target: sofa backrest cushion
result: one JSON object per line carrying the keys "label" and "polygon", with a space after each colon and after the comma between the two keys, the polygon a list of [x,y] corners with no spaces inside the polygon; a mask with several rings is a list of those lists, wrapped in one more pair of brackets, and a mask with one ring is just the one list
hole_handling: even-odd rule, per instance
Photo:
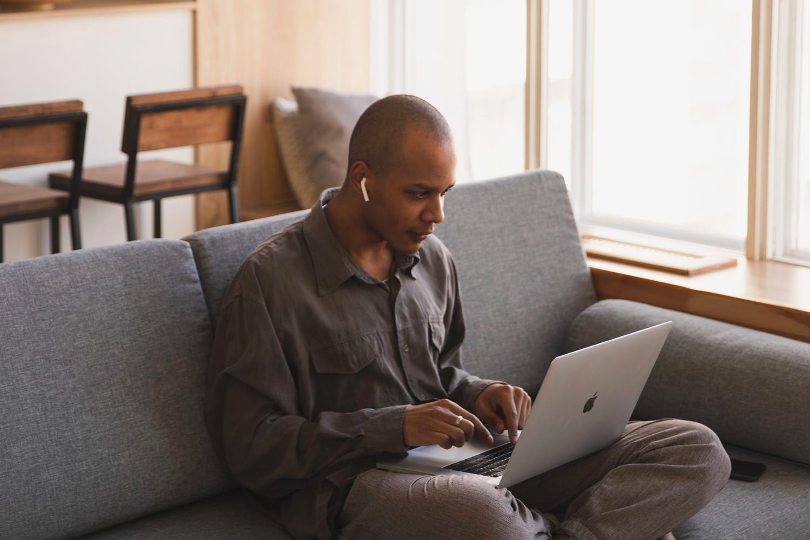
{"label": "sofa backrest cushion", "polygon": [[247,256],[264,240],[291,224],[302,219],[308,214],[309,209],[293,212],[246,222],[211,228],[194,233],[184,238],[191,246],[194,255],[212,322],[215,328],[219,314],[221,299],[239,267]]}
{"label": "sofa backrest cushion", "polygon": [[[459,274],[467,331],[464,352],[465,367],[472,373],[521,385],[531,392],[536,391],[552,359],[563,350],[566,331],[576,315],[596,300],[565,185],[560,175],[549,171],[534,171],[506,178],[458,185],[446,198],[446,220],[435,230],[455,256]],[[213,321],[217,318],[221,297],[244,258],[264,239],[304,216],[307,210],[274,217],[200,231],[185,238],[192,246]]]}
{"label": "sofa backrest cushion", "polygon": [[465,367],[471,373],[523,386],[533,397],[552,359],[563,351],[567,331],[573,319],[596,299],[564,181],[559,174],[549,171],[532,171],[510,177],[456,186],[446,197],[444,222],[437,227],[437,233],[454,255],[459,275],[467,333],[462,355]]}
{"label": "sofa backrest cushion", "polygon": [[714,430],[724,442],[781,457],[810,464],[810,416],[806,413],[810,399],[807,384],[810,379],[810,344],[687,314],[623,300],[606,300],[593,305],[582,313],[572,326],[568,345],[573,350],[668,320],[673,320],[673,327],[633,415],[645,419],[672,417],[701,422]]}
{"label": "sofa backrest cushion", "polygon": [[232,486],[216,459],[203,422],[204,372],[212,336],[207,310],[190,248],[184,241],[151,240],[0,264],[0,470],[3,476],[0,485],[0,538],[47,538],[70,537],[221,492]]}

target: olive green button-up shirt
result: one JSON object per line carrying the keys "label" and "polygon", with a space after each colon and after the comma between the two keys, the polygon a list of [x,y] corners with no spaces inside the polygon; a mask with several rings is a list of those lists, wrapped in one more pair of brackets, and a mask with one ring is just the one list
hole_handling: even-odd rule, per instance
{"label": "olive green button-up shirt", "polygon": [[416,254],[396,254],[388,284],[377,280],[356,265],[331,232],[322,207],[335,193],[330,191],[306,218],[263,242],[242,264],[224,297],[209,366],[206,417],[214,444],[237,481],[262,499],[295,537],[330,538],[335,520],[356,474],[373,467],[382,455],[408,451],[403,440],[403,417],[407,405],[448,397],[469,410],[482,389],[494,382],[469,375],[462,367],[460,349],[465,333],[455,267],[450,253],[438,239],[429,236]]}

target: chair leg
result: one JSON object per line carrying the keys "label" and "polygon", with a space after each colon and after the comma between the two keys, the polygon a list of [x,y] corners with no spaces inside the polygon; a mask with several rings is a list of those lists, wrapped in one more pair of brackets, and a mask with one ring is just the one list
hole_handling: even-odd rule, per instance
{"label": "chair leg", "polygon": [[136,239],[135,227],[134,218],[134,203],[131,201],[125,201],[124,205],[126,228],[127,240],[132,241]]}
{"label": "chair leg", "polygon": [[72,250],[78,250],[82,248],[81,243],[81,238],[79,220],[79,214],[77,209],[73,209],[70,213],[71,238]]}
{"label": "chair leg", "polygon": [[229,207],[230,217],[231,223],[237,223],[239,220],[239,216],[237,200],[237,189],[235,185],[229,186]]}
{"label": "chair leg", "polygon": [[156,199],[154,201],[153,221],[153,234],[154,238],[161,238],[162,231],[161,230],[161,199]]}
{"label": "chair leg", "polygon": [[51,224],[51,254],[58,253],[61,251],[60,246],[60,221],[61,215],[57,215],[50,218]]}

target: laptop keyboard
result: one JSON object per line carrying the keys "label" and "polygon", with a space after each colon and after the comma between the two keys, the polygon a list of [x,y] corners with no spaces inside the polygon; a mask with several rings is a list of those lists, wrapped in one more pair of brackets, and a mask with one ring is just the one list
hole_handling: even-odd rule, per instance
{"label": "laptop keyboard", "polygon": [[506,443],[499,446],[457,462],[448,465],[443,468],[493,477],[501,476],[515,447],[511,443]]}

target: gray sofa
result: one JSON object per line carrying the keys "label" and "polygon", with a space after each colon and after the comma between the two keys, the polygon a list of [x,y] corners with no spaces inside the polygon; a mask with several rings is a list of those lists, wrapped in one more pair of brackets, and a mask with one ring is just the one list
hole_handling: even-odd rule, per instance
{"label": "gray sofa", "polygon": [[[306,213],[295,213],[202,231],[182,240],[147,240],[0,265],[0,539],[45,538],[287,538],[228,477],[213,452],[203,423],[204,373],[221,295],[243,259],[259,242]],[[767,471],[757,483],[731,481],[707,508],[676,530],[678,539],[810,538],[810,391],[810,345],[726,324],[625,301],[597,301],[562,179],[554,173],[542,171],[457,187],[447,199],[447,221],[436,231],[456,256],[469,331],[463,354],[469,371],[521,385],[534,393],[554,355],[665,320],[674,320],[674,328],[635,412],[639,418],[677,417],[701,421],[716,430],[733,455],[767,463]]]}

